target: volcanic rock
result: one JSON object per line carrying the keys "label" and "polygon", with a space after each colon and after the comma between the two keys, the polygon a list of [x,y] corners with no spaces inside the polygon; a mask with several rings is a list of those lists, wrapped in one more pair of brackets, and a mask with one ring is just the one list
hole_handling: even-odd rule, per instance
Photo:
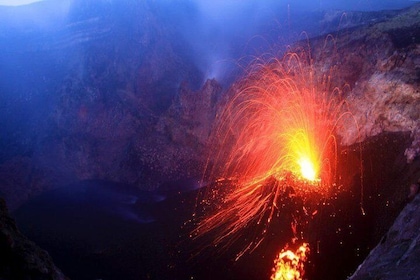
{"label": "volcanic rock", "polygon": [[189,89],[186,84],[182,85],[176,98],[167,112],[161,116],[157,126],[157,130],[171,138],[171,140],[182,145],[186,145],[193,141],[201,145],[206,145],[216,116],[217,102],[220,96],[222,89],[215,79],[205,81],[206,82],[200,91],[194,92]]}
{"label": "volcanic rock", "polygon": [[407,204],[395,221],[392,226],[379,243],[370,253],[366,259],[349,280],[359,280],[379,279],[383,280],[400,279],[407,280],[420,279],[420,271],[418,268],[418,262],[420,255],[420,218],[420,195],[417,195],[413,201]]}
{"label": "volcanic rock", "polygon": [[68,279],[54,264],[48,253],[40,248],[24,236],[18,229],[14,220],[10,217],[4,200],[0,197],[0,279],[9,280],[19,279],[44,280],[64,280]]}
{"label": "volcanic rock", "polygon": [[[202,78],[185,47],[185,43],[175,32],[173,27],[164,20],[158,6],[151,2],[126,1],[117,9],[108,1],[97,3],[76,0],[72,6],[78,15],[69,15],[69,24],[56,26],[50,33],[51,40],[46,40],[41,47],[31,36],[39,38],[36,30],[27,33],[29,43],[23,47],[19,42],[14,44],[14,35],[5,32],[3,40],[18,46],[18,51],[4,47],[20,60],[30,62],[29,68],[42,69],[26,74],[33,79],[32,83],[11,82],[10,88],[4,88],[5,93],[0,98],[1,117],[4,124],[0,129],[0,187],[11,209],[15,209],[29,198],[51,188],[86,179],[100,179],[137,185],[141,189],[153,189],[162,181],[176,179],[194,171],[187,170],[187,166],[192,165],[198,169],[197,162],[201,156],[197,147],[177,144],[169,137],[156,130],[156,126],[161,117],[171,106],[182,81],[187,81],[194,89],[202,82]],[[202,125],[209,127],[212,120],[207,119],[203,103],[199,109],[203,111]],[[204,137],[207,132],[199,132],[196,124],[196,136]],[[203,90],[212,92],[210,82]],[[5,79],[14,75],[5,72]],[[54,73],[50,73],[46,69],[54,69]],[[22,73],[16,72],[18,78]]]}
{"label": "volcanic rock", "polygon": [[420,152],[419,139],[420,85],[420,5],[415,5],[386,20],[370,23],[364,26],[340,31],[327,38],[324,36],[310,41],[314,64],[314,68],[318,73],[320,81],[328,80],[333,86],[342,90],[347,106],[353,117],[348,119],[338,130],[343,145],[350,145],[354,143],[363,141],[367,138],[383,132],[410,132],[413,139],[412,143],[406,152],[407,159],[410,163]]}

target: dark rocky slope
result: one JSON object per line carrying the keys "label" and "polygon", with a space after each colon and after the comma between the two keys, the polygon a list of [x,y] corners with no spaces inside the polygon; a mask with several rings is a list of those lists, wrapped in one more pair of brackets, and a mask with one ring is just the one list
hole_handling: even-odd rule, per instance
{"label": "dark rocky slope", "polygon": [[417,195],[414,200],[405,207],[397,218],[392,226],[379,243],[370,253],[366,259],[359,267],[350,280],[387,280],[396,279],[409,280],[420,279],[419,261],[420,255],[420,195]]}
{"label": "dark rocky slope", "polygon": [[68,279],[62,273],[54,264],[48,253],[40,248],[28,239],[18,230],[14,220],[10,217],[4,200],[0,198],[0,279],[5,280],[18,280],[22,279],[29,280],[64,280]]}

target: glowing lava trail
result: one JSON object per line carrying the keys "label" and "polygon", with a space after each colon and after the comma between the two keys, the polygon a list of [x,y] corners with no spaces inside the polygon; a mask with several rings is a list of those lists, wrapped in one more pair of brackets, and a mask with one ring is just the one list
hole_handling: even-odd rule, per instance
{"label": "glowing lava trail", "polygon": [[[244,228],[260,229],[252,238],[248,238],[243,250],[238,254],[238,258],[245,252],[254,250],[262,241],[272,219],[280,209],[280,201],[291,187],[293,194],[304,198],[315,195],[327,195],[335,175],[336,161],[336,141],[333,135],[343,111],[340,90],[331,88],[328,75],[315,76],[308,56],[302,50],[302,54],[290,53],[282,59],[256,64],[243,79],[235,84],[223,109],[218,115],[218,122],[212,138],[214,145],[214,157],[210,161],[214,164],[208,170],[208,179],[219,182],[212,192],[203,195],[202,204],[206,213],[193,232],[193,236],[198,237],[211,232],[215,235],[213,246],[228,246],[239,239]],[[304,244],[295,254],[298,260],[293,257],[289,268],[301,270],[305,252],[308,247]],[[280,254],[278,265],[282,265],[285,257],[292,257],[292,252],[287,251]],[[272,279],[301,279],[276,276]]]}
{"label": "glowing lava trail", "polygon": [[303,243],[296,251],[295,253],[289,250],[282,250],[279,254],[277,258],[274,263],[275,265],[272,272],[271,280],[299,280],[303,279],[304,271],[304,263],[307,259],[307,255],[309,252],[309,248],[307,243]]}

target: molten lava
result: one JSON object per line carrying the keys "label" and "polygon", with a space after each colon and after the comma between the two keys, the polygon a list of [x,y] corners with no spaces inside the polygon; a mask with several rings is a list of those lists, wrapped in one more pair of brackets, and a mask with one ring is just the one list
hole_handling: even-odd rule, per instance
{"label": "molten lava", "polygon": [[307,255],[309,252],[309,246],[307,243],[303,243],[294,253],[290,250],[282,250],[279,254],[274,262],[275,266],[272,270],[271,280],[299,280],[303,279],[304,271],[304,263],[307,259]]}
{"label": "molten lava", "polygon": [[334,131],[342,114],[342,103],[340,93],[336,88],[332,90],[327,77],[320,75],[316,78],[306,54],[302,55],[292,53],[285,56],[283,60],[276,60],[254,66],[245,78],[236,83],[232,89],[228,100],[218,116],[218,122],[212,136],[213,149],[212,167],[208,168],[207,179],[218,182],[219,186],[213,193],[205,194],[201,204],[210,209],[193,232],[193,236],[199,236],[211,232],[215,233],[214,246],[224,245],[229,246],[234,240],[239,238],[243,229],[259,225],[264,228],[254,239],[248,238],[249,242],[238,256],[249,250],[255,249],[261,242],[273,217],[280,210],[279,203],[288,188],[293,188],[295,195],[305,197],[313,193],[324,195],[328,193],[334,174],[336,162],[336,146]]}
{"label": "molten lava", "polygon": [[317,178],[318,171],[316,169],[312,161],[306,157],[301,157],[298,162],[300,166],[300,168],[301,176],[305,179],[309,180],[310,181],[315,181]]}

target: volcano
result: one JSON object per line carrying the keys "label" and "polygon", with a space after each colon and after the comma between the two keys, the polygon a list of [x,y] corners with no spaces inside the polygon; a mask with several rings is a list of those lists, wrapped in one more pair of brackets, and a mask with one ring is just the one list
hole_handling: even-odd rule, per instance
{"label": "volcano", "polygon": [[409,1],[388,1],[353,4],[325,1],[314,4],[303,0],[287,4],[270,1],[255,1],[232,3],[193,1],[63,1],[38,1],[19,6],[0,3],[0,192],[1,199],[0,216],[0,279],[348,279],[372,279],[417,278],[417,219],[420,142],[420,90],[419,6]]}

